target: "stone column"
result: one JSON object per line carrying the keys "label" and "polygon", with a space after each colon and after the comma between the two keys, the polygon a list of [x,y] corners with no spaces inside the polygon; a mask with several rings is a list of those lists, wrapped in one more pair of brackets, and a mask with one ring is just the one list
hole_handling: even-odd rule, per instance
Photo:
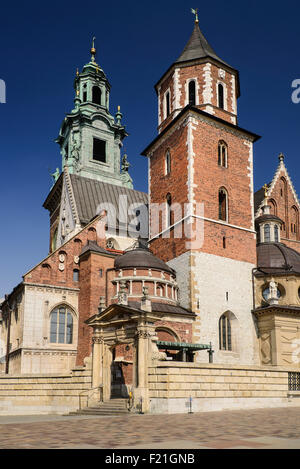
{"label": "stone column", "polygon": [[[140,404],[142,398],[142,413],[148,412],[149,408],[148,369],[148,364],[152,357],[152,338],[155,336],[153,323],[147,320],[147,313],[140,318],[137,327],[136,339],[137,361],[137,376],[138,380],[137,387],[135,391],[135,405]],[[149,306],[147,303],[147,298],[142,301],[141,309],[151,308],[151,301]]]}
{"label": "stone column", "polygon": [[[103,346],[104,342],[103,337],[99,328],[95,328],[94,333],[92,339],[93,344],[92,363],[92,389],[103,384],[103,370],[102,366],[103,354]],[[99,400],[100,398],[100,392],[99,394]]]}

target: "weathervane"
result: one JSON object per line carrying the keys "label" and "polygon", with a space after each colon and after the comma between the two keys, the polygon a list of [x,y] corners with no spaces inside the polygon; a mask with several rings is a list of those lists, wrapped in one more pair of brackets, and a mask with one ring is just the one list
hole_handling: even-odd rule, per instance
{"label": "weathervane", "polygon": [[198,8],[195,9],[191,8],[192,15],[193,13],[195,16],[195,23],[198,23],[199,22],[198,17]]}

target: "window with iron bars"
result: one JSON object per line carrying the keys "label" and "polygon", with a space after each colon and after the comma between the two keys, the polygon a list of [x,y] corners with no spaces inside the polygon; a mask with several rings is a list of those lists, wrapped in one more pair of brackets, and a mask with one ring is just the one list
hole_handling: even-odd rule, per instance
{"label": "window with iron bars", "polygon": [[289,372],[288,375],[288,390],[291,391],[300,391],[300,372]]}

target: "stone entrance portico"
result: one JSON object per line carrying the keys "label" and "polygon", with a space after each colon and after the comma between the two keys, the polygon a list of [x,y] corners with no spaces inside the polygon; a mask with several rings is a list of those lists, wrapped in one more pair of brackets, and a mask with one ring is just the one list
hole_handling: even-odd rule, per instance
{"label": "stone entrance portico", "polygon": [[[93,328],[92,377],[92,387],[97,388],[101,391],[98,396],[100,400],[106,401],[116,394],[116,389],[112,388],[117,385],[112,379],[112,370],[118,365],[122,379],[119,385],[119,397],[128,397],[131,391],[133,400],[133,407],[138,408],[144,412],[148,411],[149,405],[148,368],[154,361],[167,359],[166,353],[160,351],[156,345],[159,338],[156,330],[165,316],[164,312],[153,311],[151,302],[145,294],[140,304],[140,309],[124,304],[111,304],[106,310],[99,306],[99,313],[85,322]],[[188,318],[186,327],[190,326],[193,318]]]}

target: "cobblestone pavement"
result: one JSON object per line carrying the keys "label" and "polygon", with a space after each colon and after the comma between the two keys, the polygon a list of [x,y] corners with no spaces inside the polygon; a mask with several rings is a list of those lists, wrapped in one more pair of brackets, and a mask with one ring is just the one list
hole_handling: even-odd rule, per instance
{"label": "cobblestone pavement", "polygon": [[99,448],[112,449],[196,449],[200,448],[221,449],[246,448],[258,449],[289,448],[300,449],[300,407],[294,408],[259,409],[253,410],[212,412],[193,414],[159,415],[130,415],[112,417],[58,416],[0,416],[0,449],[95,449]]}

